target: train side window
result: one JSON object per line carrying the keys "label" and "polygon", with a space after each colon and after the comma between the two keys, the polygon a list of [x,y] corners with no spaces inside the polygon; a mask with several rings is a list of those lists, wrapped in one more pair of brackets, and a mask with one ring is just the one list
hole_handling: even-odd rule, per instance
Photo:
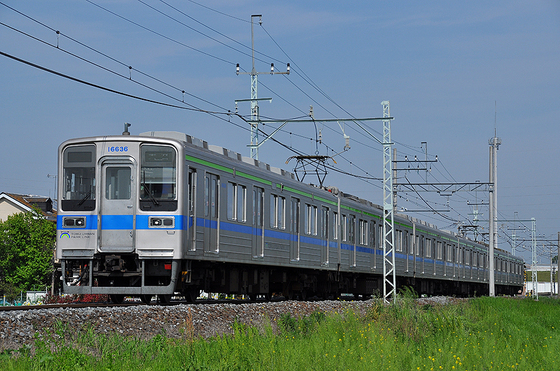
{"label": "train side window", "polygon": [[402,252],[403,250],[403,231],[401,230],[397,230],[396,233],[396,239],[395,250],[398,252]]}
{"label": "train side window", "polygon": [[352,244],[354,244],[356,240],[355,237],[355,232],[356,226],[355,227],[356,222],[356,219],[354,215],[350,215],[349,226],[349,242]]}
{"label": "train side window", "polygon": [[299,234],[299,218],[300,200],[296,198],[292,198],[291,201],[291,232],[297,235]]}
{"label": "train side window", "polygon": [[263,210],[263,201],[264,189],[255,187],[253,189],[253,226],[260,227],[264,226],[262,220],[264,211]]}
{"label": "train side window", "polygon": [[206,217],[217,218],[218,210],[219,180],[217,176],[210,174],[206,174],[204,180],[204,216]]}
{"label": "train side window", "polygon": [[206,218],[209,214],[209,206],[210,202],[209,197],[209,186],[210,182],[209,181],[209,177],[206,175],[204,178],[204,215]]}
{"label": "train side window", "polygon": [[370,222],[369,235],[369,245],[374,248],[375,248],[375,224],[374,222]]}
{"label": "train side window", "polygon": [[362,244],[367,246],[368,244],[369,246],[369,230],[370,226],[368,222],[369,221],[363,221],[364,225],[364,230],[362,231],[363,239]]}
{"label": "train side window", "polygon": [[306,223],[305,227],[306,229],[306,233],[310,235],[317,235],[317,206],[306,204]]}
{"label": "train side window", "polygon": [[189,172],[188,182],[189,188],[188,194],[189,208],[190,214],[193,216],[195,207],[194,203],[196,199],[196,179],[197,179],[195,170],[191,169]]}
{"label": "train side window", "polygon": [[430,239],[426,239],[425,242],[425,257],[431,258],[432,256],[432,240]]}
{"label": "train side window", "polygon": [[329,221],[329,208],[323,206],[322,209],[322,222],[323,238],[325,239],[329,239],[329,232],[330,228]]}
{"label": "train side window", "polygon": [[305,233],[309,235],[313,234],[313,224],[315,219],[313,209],[317,207],[314,206],[306,203],[305,208],[304,227]]}
{"label": "train side window", "polygon": [[236,203],[235,192],[235,184],[228,181],[227,186],[227,201],[226,199],[227,205],[227,219],[230,220],[235,220],[236,215],[235,210]]}
{"label": "train side window", "polygon": [[277,195],[271,194],[270,197],[270,228],[285,229],[285,198]]}
{"label": "train side window", "polygon": [[383,236],[384,234],[383,229],[383,225],[381,224],[378,225],[377,243],[377,244],[380,249],[383,249]]}
{"label": "train side window", "polygon": [[437,252],[436,259],[441,260],[442,260],[443,256],[442,246],[442,242],[441,241],[437,241]]}
{"label": "train side window", "polygon": [[339,223],[338,214],[337,212],[333,212],[332,229],[332,236],[334,240],[338,240],[339,236],[339,229],[338,227]]}
{"label": "train side window", "polygon": [[242,185],[236,184],[228,181],[227,188],[227,219],[242,222],[246,222],[246,187]]}
{"label": "train side window", "polygon": [[217,178],[216,177],[212,177],[211,194],[211,217],[213,218],[217,218],[218,210],[218,197],[219,183]]}
{"label": "train side window", "polygon": [[342,237],[342,241],[347,241],[347,240],[348,220],[346,215],[342,215],[341,231]]}
{"label": "train side window", "polygon": [[246,220],[246,187],[242,185],[237,185],[237,221],[241,222],[245,222]]}

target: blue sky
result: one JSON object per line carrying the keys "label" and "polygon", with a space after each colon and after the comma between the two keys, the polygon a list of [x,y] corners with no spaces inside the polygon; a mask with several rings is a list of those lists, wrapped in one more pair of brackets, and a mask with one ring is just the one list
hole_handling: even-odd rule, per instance
{"label": "blue sky", "polygon": [[[560,2],[556,1],[422,1],[299,2],[134,0],[26,1],[0,0],[0,51],[52,70],[114,90],[164,103],[183,105],[182,100],[195,107],[222,113],[235,110],[234,100],[250,98],[250,76],[234,74],[237,62],[245,72],[251,70],[251,14],[262,14],[262,26],[255,24],[256,71],[268,71],[272,61],[279,72],[291,61],[291,75],[259,75],[259,97],[273,97],[273,102],[260,102],[260,116],[281,119],[307,116],[311,104],[318,124],[289,124],[275,138],[303,153],[329,155],[343,150],[344,142],[340,126],[319,119],[382,116],[381,100],[391,101],[392,135],[400,159],[425,156],[420,144],[427,141],[429,159],[439,158],[428,175],[429,182],[488,182],[488,141],[496,130],[503,143],[498,152],[498,197],[499,219],[537,219],[537,233],[545,239],[556,239],[559,230],[560,178],[558,170],[560,125]],[[46,176],[57,171],[56,147],[68,138],[122,133],[124,121],[131,123],[132,134],[154,130],[179,130],[248,156],[249,131],[241,119],[224,115],[215,116],[136,100],[71,81],[0,55],[0,191],[53,196],[54,180]],[[473,210],[466,203],[489,199],[486,194],[464,193],[449,198],[431,194],[400,193],[399,206],[408,209],[452,209],[442,215],[424,212],[413,216],[456,232],[455,220],[468,224]],[[353,123],[340,123],[350,138],[351,149],[335,158],[339,170],[362,176],[382,177],[381,147]],[[379,204],[383,203],[379,183],[330,172],[325,183]],[[295,162],[284,163],[294,153],[269,141],[260,149],[260,160],[291,171]],[[500,223],[499,247],[509,251],[512,229],[531,223],[504,223]],[[399,182],[425,180],[425,173],[399,172]],[[549,250],[539,242],[540,262],[548,263]],[[249,103],[239,103],[239,114],[249,115]],[[380,134],[381,123],[367,123],[367,127]],[[324,142],[316,146],[315,137],[320,130]],[[484,220],[488,215],[487,207],[479,208]],[[276,125],[266,125],[263,130],[271,132]],[[530,237],[529,232],[516,232],[524,238]],[[529,261],[530,255],[524,250],[521,255]]]}

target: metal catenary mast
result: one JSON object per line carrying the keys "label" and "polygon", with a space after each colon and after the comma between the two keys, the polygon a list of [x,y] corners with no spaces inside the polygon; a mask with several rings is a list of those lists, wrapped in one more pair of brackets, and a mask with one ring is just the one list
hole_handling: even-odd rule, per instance
{"label": "metal catenary mast", "polygon": [[236,71],[237,75],[242,74],[249,74],[251,77],[251,99],[246,99],[236,100],[235,103],[246,101],[251,101],[251,121],[249,122],[251,126],[251,137],[249,146],[250,148],[250,157],[258,160],[258,146],[259,140],[258,136],[259,130],[258,131],[259,121],[259,113],[258,100],[267,100],[271,102],[272,98],[258,98],[258,74],[290,74],[290,65],[288,62],[286,72],[278,72],[274,71],[274,63],[271,63],[271,68],[269,72],[257,72],[255,68],[254,32],[253,24],[254,26],[253,18],[259,18],[259,24],[262,25],[262,15],[251,15],[251,32],[252,54],[252,67],[251,72],[240,72],[240,65],[236,64]]}

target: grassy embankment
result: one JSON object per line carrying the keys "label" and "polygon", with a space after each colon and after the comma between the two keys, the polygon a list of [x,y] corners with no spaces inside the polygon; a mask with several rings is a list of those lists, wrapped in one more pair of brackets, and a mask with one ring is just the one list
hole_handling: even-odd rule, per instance
{"label": "grassy embankment", "polygon": [[0,355],[0,370],[256,370],[486,370],[490,369],[551,370],[560,369],[560,337],[557,330],[560,318],[560,301],[547,299],[536,302],[529,299],[481,298],[445,306],[417,305],[411,298],[401,298],[397,305],[385,306],[373,303],[366,317],[359,317],[350,311],[340,315],[316,313],[309,317],[298,320],[286,314],[278,322],[279,333],[275,333],[270,325],[260,329],[239,324],[234,325],[235,335],[204,340],[192,338],[192,322],[185,321],[183,339],[170,339],[161,334],[148,342],[116,335],[108,336],[98,335],[87,329],[77,334],[61,328],[49,337],[37,341],[33,353],[22,349],[16,352],[6,352]]}

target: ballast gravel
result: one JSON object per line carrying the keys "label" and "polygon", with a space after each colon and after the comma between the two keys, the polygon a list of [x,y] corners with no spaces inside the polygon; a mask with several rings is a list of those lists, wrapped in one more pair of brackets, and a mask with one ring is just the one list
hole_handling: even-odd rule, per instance
{"label": "ballast gravel", "polygon": [[[228,303],[206,304],[182,304],[169,306],[147,305],[111,307],[59,308],[7,311],[0,312],[0,352],[9,349],[19,349],[23,346],[32,346],[36,338],[40,338],[48,334],[56,334],[59,330],[73,331],[92,330],[98,334],[117,334],[144,339],[148,339],[160,334],[173,338],[183,338],[187,336],[193,338],[207,338],[233,333],[232,325],[236,322],[258,327],[263,327],[270,323],[274,328],[276,322],[283,314],[290,313],[292,317],[308,316],[315,311],[326,313],[344,313],[347,309],[363,315],[374,301],[338,301],[332,300],[315,302],[293,301],[263,302],[235,304]],[[446,297],[431,298],[435,304],[444,304],[448,302]]]}

